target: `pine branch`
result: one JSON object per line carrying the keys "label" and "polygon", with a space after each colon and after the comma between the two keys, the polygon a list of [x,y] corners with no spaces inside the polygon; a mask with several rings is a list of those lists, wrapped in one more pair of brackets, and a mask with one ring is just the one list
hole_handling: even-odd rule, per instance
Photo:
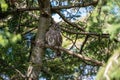
{"label": "pine branch", "polygon": [[68,33],[76,34],[87,35],[92,35],[90,36],[94,35],[92,36],[98,36],[104,38],[109,38],[110,35],[108,34],[103,34],[105,33],[101,34],[92,32],[78,32],[71,30],[73,31],[65,29],[62,27],[60,27],[61,29],[62,30]]}
{"label": "pine branch", "polygon": [[[53,10],[51,12],[53,11],[53,12],[57,10],[61,10],[61,9],[70,9],[70,8],[75,8],[75,7],[86,7],[86,6],[91,6],[92,5],[93,6],[97,5],[99,0],[94,0],[93,2],[78,3],[73,5],[67,5],[67,6],[54,6],[54,7],[51,7],[51,10]],[[35,11],[36,10],[40,11],[40,7],[27,7],[27,8],[19,8],[19,9],[14,9],[14,10],[7,11],[3,13],[0,13],[1,15],[4,14],[5,16],[4,17],[8,16],[8,15],[14,14],[14,13],[25,12],[25,11]],[[40,5],[40,2],[39,2],[39,5]],[[2,17],[0,16],[2,18],[3,16]],[[6,15],[5,14],[6,14]]]}
{"label": "pine branch", "polygon": [[68,9],[77,7],[81,7],[92,6],[90,5],[95,6],[97,5],[99,0],[95,0],[92,2],[79,3],[72,5],[62,6],[58,6],[51,8],[54,10],[55,10]]}

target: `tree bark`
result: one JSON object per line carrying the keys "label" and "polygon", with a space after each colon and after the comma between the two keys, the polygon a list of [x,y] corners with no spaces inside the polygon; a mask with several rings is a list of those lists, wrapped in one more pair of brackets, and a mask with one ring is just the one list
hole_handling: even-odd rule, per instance
{"label": "tree bark", "polygon": [[35,41],[35,45],[32,51],[30,62],[30,64],[28,68],[27,76],[29,80],[38,80],[39,79],[39,75],[41,70],[42,64],[42,59],[44,52],[45,54],[45,49],[42,47],[39,46],[44,45],[45,41],[45,35],[47,30],[48,30],[51,20],[51,19],[48,15],[47,17],[47,13],[51,14],[50,7],[50,1],[48,0],[38,0],[38,1],[40,8],[40,15],[38,27],[38,30]]}

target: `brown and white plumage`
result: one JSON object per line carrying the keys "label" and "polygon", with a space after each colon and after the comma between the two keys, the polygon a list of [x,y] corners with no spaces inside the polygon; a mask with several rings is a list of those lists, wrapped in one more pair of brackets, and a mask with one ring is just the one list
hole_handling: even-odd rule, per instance
{"label": "brown and white plumage", "polygon": [[[49,46],[54,46],[52,47],[56,46],[58,47],[62,46],[62,37],[60,31],[59,25],[55,23],[56,24],[54,24],[50,27],[48,32],[46,34],[46,41]],[[58,57],[61,53],[60,50],[55,50],[55,52],[57,55]]]}

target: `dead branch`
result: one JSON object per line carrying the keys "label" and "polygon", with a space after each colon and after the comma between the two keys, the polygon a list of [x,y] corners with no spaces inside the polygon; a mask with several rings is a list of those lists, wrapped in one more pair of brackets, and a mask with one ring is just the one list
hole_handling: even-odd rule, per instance
{"label": "dead branch", "polygon": [[22,78],[26,78],[26,77],[23,73],[22,74],[20,70],[19,72],[19,70],[15,68],[15,71],[20,74]]}
{"label": "dead branch", "polygon": [[[72,55],[81,59],[82,60],[94,63],[94,65],[98,65],[101,66],[105,63],[103,63],[97,60],[95,60],[86,56],[84,56],[78,53],[73,53],[75,52],[69,51],[69,50],[62,47],[59,47],[55,46],[54,49],[58,49],[70,55]],[[54,48],[50,46],[46,44],[45,43],[44,47],[53,49]]]}

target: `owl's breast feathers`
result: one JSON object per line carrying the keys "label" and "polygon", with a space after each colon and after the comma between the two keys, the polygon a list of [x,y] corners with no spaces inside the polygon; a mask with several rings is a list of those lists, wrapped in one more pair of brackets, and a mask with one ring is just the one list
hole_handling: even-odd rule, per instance
{"label": "owl's breast feathers", "polygon": [[49,46],[61,46],[62,44],[62,37],[60,33],[60,31],[56,30],[55,29],[51,27],[47,33],[46,34],[46,41]]}
{"label": "owl's breast feathers", "polygon": [[[46,38],[45,39],[48,45],[52,47],[56,47],[54,46],[61,47],[62,45],[62,37],[60,31],[58,27],[54,25],[55,26],[52,26],[50,27],[48,32],[46,34]],[[61,51],[58,49],[53,51],[55,52],[57,56],[60,56],[61,55]],[[56,28],[57,28],[57,29],[56,30]]]}

